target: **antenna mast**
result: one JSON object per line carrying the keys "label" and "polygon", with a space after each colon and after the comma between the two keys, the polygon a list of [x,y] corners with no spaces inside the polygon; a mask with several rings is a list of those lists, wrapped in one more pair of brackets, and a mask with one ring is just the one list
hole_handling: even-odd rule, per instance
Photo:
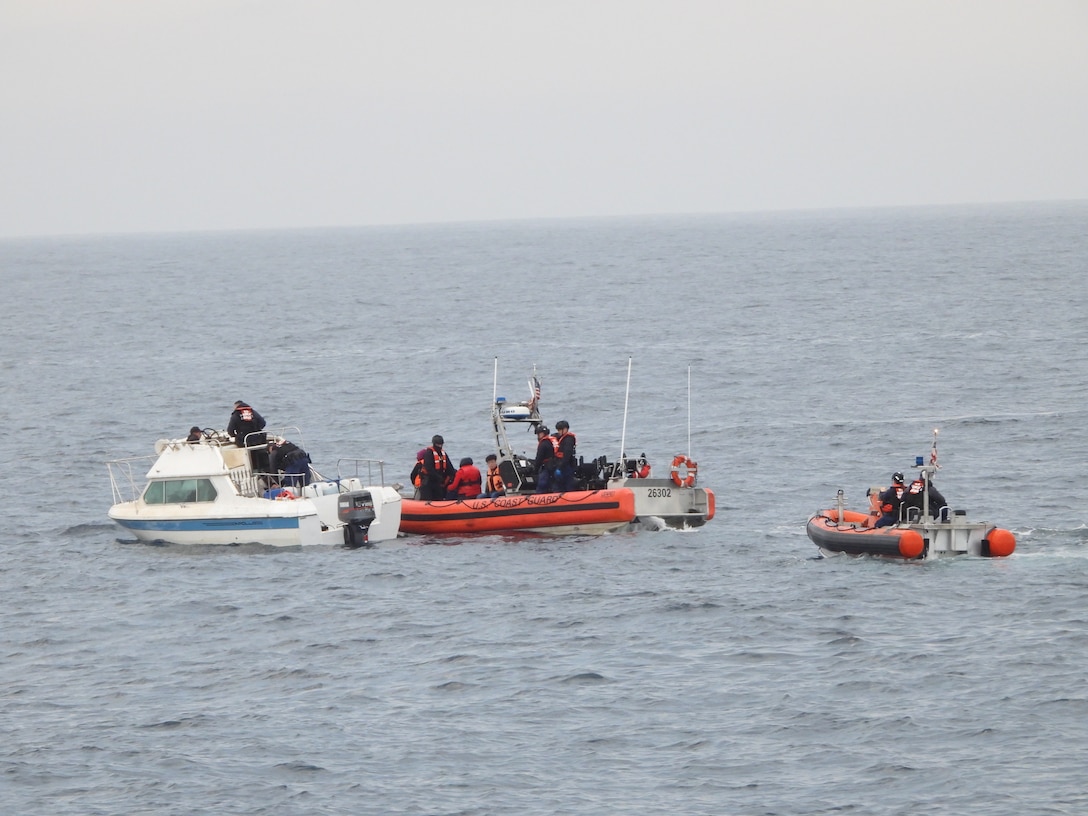
{"label": "antenna mast", "polygon": [[687,423],[687,457],[690,462],[691,455],[691,367],[689,363],[688,370],[688,384],[687,407],[687,412],[688,416]]}
{"label": "antenna mast", "polygon": [[622,428],[621,435],[621,449],[619,459],[621,463],[625,462],[626,457],[625,452],[625,442],[630,384],[632,361],[632,357],[629,356],[625,397]]}

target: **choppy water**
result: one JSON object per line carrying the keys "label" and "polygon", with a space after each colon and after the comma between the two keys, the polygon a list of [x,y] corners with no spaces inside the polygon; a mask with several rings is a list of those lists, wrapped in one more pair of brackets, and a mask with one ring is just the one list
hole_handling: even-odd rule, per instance
{"label": "choppy water", "polygon": [[[0,539],[0,810],[6,813],[485,814],[625,813],[756,814],[1081,814],[1088,808],[1087,492],[1088,296],[1088,203],[752,216],[485,224],[323,231],[51,239],[0,242],[7,315],[0,328],[7,525]],[[298,425],[319,468],[343,454],[382,457],[403,481],[419,446],[440,431],[453,457],[484,455],[496,355],[500,392],[521,400],[534,363],[543,381],[545,418],[568,418],[585,455],[619,453],[628,357],[634,358],[626,445],[662,467],[678,452],[690,445],[703,483],[717,490],[719,516],[701,531],[558,539],[488,536],[448,544],[415,540],[367,551],[149,548],[124,539],[104,516],[111,499],[104,460],[147,453],[156,438],[225,423],[234,399],[247,399],[275,425]],[[927,452],[933,428],[940,427],[941,490],[953,505],[1015,530],[1020,544],[1013,558],[909,564],[817,558],[803,522],[841,488],[859,505],[866,489]]]}

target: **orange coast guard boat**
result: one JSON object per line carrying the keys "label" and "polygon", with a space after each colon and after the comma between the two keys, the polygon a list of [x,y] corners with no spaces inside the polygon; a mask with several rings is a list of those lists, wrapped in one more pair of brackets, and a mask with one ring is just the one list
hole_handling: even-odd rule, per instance
{"label": "orange coast guard boat", "polygon": [[1016,544],[1015,534],[987,522],[971,522],[966,520],[966,511],[944,507],[934,514],[930,512],[930,486],[933,473],[938,469],[936,462],[936,439],[929,465],[922,465],[922,457],[917,457],[915,466],[920,472],[917,481],[922,483],[922,507],[901,506],[898,521],[888,526],[875,527],[882,514],[879,497],[884,487],[869,488],[870,507],[868,513],[844,509],[843,491],[839,489],[836,507],[819,511],[808,520],[806,532],[824,555],[867,555],[919,560],[950,555],[969,555],[987,557],[1004,557],[1013,554]]}
{"label": "orange coast guard boat", "polygon": [[629,489],[606,489],[537,494],[515,494],[493,498],[441,501],[402,500],[400,530],[405,533],[428,535],[440,535],[519,531],[558,534],[599,534],[624,528],[635,519],[635,496]]}
{"label": "orange coast guard boat", "polygon": [[[644,453],[636,458],[625,454],[626,410],[625,406],[624,433],[621,439],[619,460],[611,461],[604,455],[588,461],[580,457],[574,472],[574,483],[577,490],[626,489],[634,493],[635,511],[634,527],[651,530],[668,528],[681,530],[701,527],[715,516],[715,496],[712,490],[698,484],[698,465],[688,455],[679,454],[673,458],[669,472],[660,476],[651,476],[651,466]],[[499,463],[507,493],[533,493],[536,487],[536,475],[529,455],[516,453],[508,431],[520,428],[533,434],[534,442],[536,430],[545,425],[539,411],[541,388],[535,370],[529,382],[531,396],[527,402],[511,403],[495,395],[492,408],[492,422]],[[628,388],[629,392],[631,364],[629,360],[628,371]]]}
{"label": "orange coast guard boat", "polygon": [[835,508],[820,511],[810,519],[807,525],[808,536],[825,555],[869,555],[908,559],[920,559],[963,554],[986,557],[1004,557],[1012,554],[1016,544],[1015,534],[986,522],[967,522],[959,510],[944,520],[929,520],[878,528],[872,527],[879,515]]}
{"label": "orange coast guard boat", "polygon": [[[534,464],[537,430],[545,425],[539,411],[541,387],[535,371],[529,381],[530,398],[523,402],[510,402],[497,394],[497,363],[496,359],[496,392],[493,396],[491,418],[499,470],[506,494],[495,498],[423,501],[415,498],[403,498],[399,532],[408,534],[447,535],[517,531],[559,534],[596,534],[641,527],[654,529],[699,527],[714,516],[715,502],[712,491],[696,485],[697,465],[687,456],[676,456],[668,476],[649,478],[650,467],[644,455],[637,460],[622,456],[619,462],[610,462],[603,456],[587,462],[582,456],[573,465],[571,491],[538,493],[537,471]],[[515,429],[524,432],[534,448],[533,454],[516,450],[511,435]]]}

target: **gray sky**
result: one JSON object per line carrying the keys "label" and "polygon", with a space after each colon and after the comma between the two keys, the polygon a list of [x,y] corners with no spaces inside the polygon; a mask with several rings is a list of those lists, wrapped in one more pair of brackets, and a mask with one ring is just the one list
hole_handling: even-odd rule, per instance
{"label": "gray sky", "polygon": [[1088,198],[1088,0],[388,0],[0,0],[0,235],[250,228]]}

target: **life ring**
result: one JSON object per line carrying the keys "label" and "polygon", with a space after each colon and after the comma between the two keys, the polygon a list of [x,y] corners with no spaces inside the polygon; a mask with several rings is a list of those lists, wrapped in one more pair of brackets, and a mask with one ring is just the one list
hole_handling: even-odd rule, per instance
{"label": "life ring", "polygon": [[276,497],[277,500],[293,500],[297,498],[290,489],[284,487]]}
{"label": "life ring", "polygon": [[[696,481],[697,475],[697,464],[682,454],[675,456],[670,467],[671,478],[674,484],[679,487],[693,487]],[[679,469],[681,466],[685,467],[687,475],[684,479],[680,476]]]}

